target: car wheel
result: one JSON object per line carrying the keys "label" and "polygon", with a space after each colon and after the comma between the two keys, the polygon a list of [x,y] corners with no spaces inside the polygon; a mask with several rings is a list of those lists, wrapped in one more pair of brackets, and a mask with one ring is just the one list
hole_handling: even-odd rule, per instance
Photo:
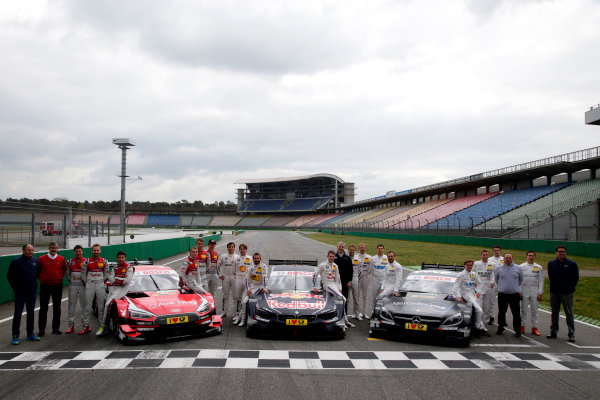
{"label": "car wheel", "polygon": [[119,341],[123,344],[127,344],[128,340],[128,338],[121,330],[118,324],[118,319],[116,311],[116,310],[113,306],[110,313],[110,317],[108,323],[108,327],[118,341]]}

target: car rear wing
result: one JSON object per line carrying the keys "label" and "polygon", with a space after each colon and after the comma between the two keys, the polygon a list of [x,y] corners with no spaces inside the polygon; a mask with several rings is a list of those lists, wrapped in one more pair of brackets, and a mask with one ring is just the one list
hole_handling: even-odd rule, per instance
{"label": "car rear wing", "polygon": [[[140,265],[154,265],[152,256],[147,258],[149,259],[145,260],[139,260],[136,258],[133,259],[133,261],[126,261],[129,265],[133,266]],[[108,262],[107,265],[110,269],[111,268],[115,267],[118,263],[116,262]]]}
{"label": "car rear wing", "polygon": [[421,270],[432,269],[442,270],[457,271],[462,271],[465,267],[461,265],[455,265],[457,264],[452,265],[438,264],[440,263],[435,264],[431,264],[423,262],[422,261]]}
{"label": "car rear wing", "polygon": [[271,259],[269,260],[269,264],[270,266],[281,265],[299,265],[318,266],[318,260],[316,259],[312,259],[308,260],[304,259]]}

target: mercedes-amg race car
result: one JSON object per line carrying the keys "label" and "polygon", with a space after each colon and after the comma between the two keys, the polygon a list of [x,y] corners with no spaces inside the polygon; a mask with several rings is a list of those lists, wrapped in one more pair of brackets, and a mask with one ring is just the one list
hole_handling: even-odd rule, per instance
{"label": "mercedes-amg race car", "polygon": [[[321,289],[318,293],[313,292],[313,274],[316,268],[310,265],[277,265],[272,268],[267,285],[268,293],[264,293],[260,290],[250,296],[247,308],[247,336],[252,337],[287,334],[297,337],[324,337],[343,338],[345,334],[344,308],[342,300]],[[319,279],[316,287],[321,287]]]}
{"label": "mercedes-amg race car", "polygon": [[468,346],[471,340],[472,318],[473,308],[471,303],[459,303],[455,297],[453,292],[458,273],[463,267],[450,266],[428,265],[423,264],[422,270],[411,272],[404,280],[397,297],[392,295],[377,299],[372,317],[370,321],[370,335],[375,337],[384,336],[398,338],[429,338],[455,344],[461,346]]}
{"label": "mercedes-amg race car", "polygon": [[181,288],[179,275],[171,267],[148,265],[134,265],[134,275],[126,296],[111,303],[107,311],[108,327],[122,343],[152,339],[163,339],[178,338],[197,335],[219,334],[222,329],[222,321],[220,316],[216,315],[214,300],[211,294],[201,294]]}

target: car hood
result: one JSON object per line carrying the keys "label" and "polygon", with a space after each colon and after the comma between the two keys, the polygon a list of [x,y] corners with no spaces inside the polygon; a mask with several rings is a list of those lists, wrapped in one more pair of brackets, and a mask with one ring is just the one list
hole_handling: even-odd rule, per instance
{"label": "car hood", "polygon": [[383,299],[382,304],[385,308],[394,313],[401,314],[412,314],[426,316],[439,317],[455,313],[461,312],[462,308],[456,300],[446,300],[448,294],[440,294],[413,292],[405,292],[398,296],[390,296]]}
{"label": "car hood", "polygon": [[325,293],[299,292],[292,292],[278,293],[267,293],[263,294],[261,303],[272,309],[283,313],[284,312],[291,309],[298,310],[305,310],[308,312],[323,310],[327,306],[328,299]]}
{"label": "car hood", "polygon": [[165,315],[177,313],[184,313],[195,312],[200,304],[202,303],[202,299],[197,293],[183,294],[178,290],[170,290],[166,291],[144,292],[148,296],[142,297],[128,298],[139,308],[145,310],[157,315]]}

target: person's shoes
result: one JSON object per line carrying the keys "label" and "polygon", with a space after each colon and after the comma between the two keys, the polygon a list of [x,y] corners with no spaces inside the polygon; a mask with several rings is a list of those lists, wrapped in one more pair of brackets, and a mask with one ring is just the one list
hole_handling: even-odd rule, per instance
{"label": "person's shoes", "polygon": [[517,338],[522,336],[521,332],[517,331],[515,334],[515,338],[516,336]]}
{"label": "person's shoes", "polygon": [[19,337],[13,337],[12,340],[12,345],[19,345],[20,343]]}
{"label": "person's shoes", "polygon": [[74,325],[71,325],[65,332],[66,334],[70,334],[74,332]]}
{"label": "person's shoes", "polygon": [[34,334],[31,334],[26,337],[27,342],[28,341],[39,341],[40,339],[39,337]]}
{"label": "person's shoes", "polygon": [[502,334],[504,330],[503,328],[498,328],[497,333],[496,331],[496,335],[502,335]]}
{"label": "person's shoes", "polygon": [[479,329],[478,332],[480,336],[488,337],[492,337],[491,336],[487,330],[485,329]]}
{"label": "person's shoes", "polygon": [[574,336],[570,336],[569,335],[568,340],[570,343],[574,343],[575,341],[575,340]]}
{"label": "person's shoes", "polygon": [[101,336],[105,335],[105,325],[103,324],[101,324],[97,332],[96,331],[96,336]]}
{"label": "person's shoes", "polygon": [[532,334],[538,336],[540,336],[540,333],[538,329],[536,328],[538,327],[533,327],[531,331]]}
{"label": "person's shoes", "polygon": [[525,326],[521,326],[520,329],[520,333],[523,334],[525,333]]}
{"label": "person's shoes", "polygon": [[557,338],[557,336],[556,332],[551,332],[545,337],[548,339],[553,339]]}
{"label": "person's shoes", "polygon": [[490,324],[490,326],[494,324],[494,317],[490,317],[488,324],[489,326]]}
{"label": "person's shoes", "polygon": [[57,330],[53,330],[52,333],[53,334],[57,335],[61,335],[62,333],[60,330],[56,329]]}
{"label": "person's shoes", "polygon": [[220,314],[219,314],[222,319],[226,318],[227,316],[225,312],[224,312]]}
{"label": "person's shoes", "polygon": [[41,337],[43,337],[45,335],[45,331],[41,330],[38,332],[38,336]]}
{"label": "person's shoes", "polygon": [[364,314],[364,318],[366,319],[370,319],[372,317],[370,315],[366,314]]}
{"label": "person's shoes", "polygon": [[358,313],[356,317],[355,317],[358,321],[362,321],[363,319],[363,317],[361,313]]}
{"label": "person's shoes", "polygon": [[237,325],[237,326],[242,327],[245,325],[245,321],[243,320],[244,319],[240,320],[238,324]]}
{"label": "person's shoes", "polygon": [[346,315],[345,320],[346,327],[355,328],[356,326],[349,321],[347,317]]}
{"label": "person's shoes", "polygon": [[[91,330],[89,326],[85,326],[82,330],[78,332],[78,335],[83,335],[91,332]],[[102,329],[102,326],[101,327]]]}
{"label": "person's shoes", "polygon": [[232,321],[234,325],[238,324],[239,320],[238,316],[236,316],[238,315],[234,316]]}

